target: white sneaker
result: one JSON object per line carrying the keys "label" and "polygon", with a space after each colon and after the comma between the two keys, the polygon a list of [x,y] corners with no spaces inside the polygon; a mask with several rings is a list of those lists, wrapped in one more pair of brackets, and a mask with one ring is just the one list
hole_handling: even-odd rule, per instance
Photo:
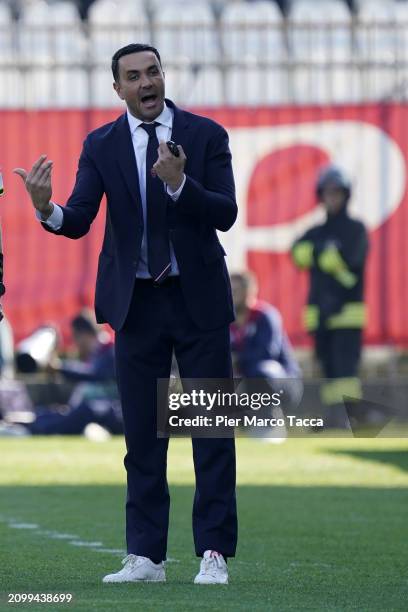
{"label": "white sneaker", "polygon": [[152,562],[149,558],[132,554],[128,554],[122,561],[123,568],[116,573],[106,575],[103,579],[103,583],[144,582],[165,582],[166,580],[164,566],[163,562],[156,564]]}
{"label": "white sneaker", "polygon": [[207,550],[204,554],[200,566],[200,570],[194,580],[194,584],[228,584],[228,572],[227,565],[222,555],[215,551]]}

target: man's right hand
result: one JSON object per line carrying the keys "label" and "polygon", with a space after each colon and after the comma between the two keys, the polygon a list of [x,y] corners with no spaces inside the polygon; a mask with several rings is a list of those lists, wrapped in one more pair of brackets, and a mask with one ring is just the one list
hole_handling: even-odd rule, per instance
{"label": "man's right hand", "polygon": [[44,221],[53,213],[53,206],[50,202],[52,194],[51,177],[52,165],[52,161],[46,161],[47,155],[42,155],[34,164],[29,174],[24,168],[16,168],[12,171],[21,177],[30,196],[34,206],[40,213]]}

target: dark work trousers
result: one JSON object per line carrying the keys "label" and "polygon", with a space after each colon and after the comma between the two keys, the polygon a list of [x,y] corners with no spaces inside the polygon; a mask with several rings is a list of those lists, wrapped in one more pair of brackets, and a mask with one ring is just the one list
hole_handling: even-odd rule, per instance
{"label": "dark work trousers", "polygon": [[324,378],[335,378],[356,377],[358,374],[358,368],[361,354],[362,338],[362,329],[340,329],[330,330],[320,329],[315,334],[315,345],[316,355],[322,367]]}
{"label": "dark work trousers", "polygon": [[[115,346],[118,385],[121,398],[127,451],[124,461],[127,473],[126,532],[128,552],[147,557],[157,562],[166,558],[170,500],[166,474],[168,438],[157,438],[157,378],[169,378],[173,348],[177,359],[181,378],[231,378],[232,371],[228,325],[215,330],[203,331],[196,326],[188,314],[178,278],[169,278],[159,287],[154,287],[151,281],[137,279],[128,317],[122,330],[116,333]],[[212,439],[194,438],[192,442],[196,484],[193,508],[193,531],[196,554],[200,556],[208,549],[215,550],[228,557],[235,555],[237,535],[237,525],[235,487],[235,446],[233,438]]]}
{"label": "dark work trousers", "polygon": [[[326,330],[318,330],[315,336],[316,346],[316,355],[322,367],[324,377],[330,380],[322,384],[321,389],[323,405],[329,410],[325,414],[325,419],[324,423],[326,428],[333,428],[350,429],[350,416],[355,413],[359,405],[357,399],[361,392],[360,383],[358,379],[358,368],[361,354],[362,336],[362,329],[346,329]],[[341,388],[334,387],[337,378],[341,384]],[[346,398],[348,396],[353,398],[350,403]]]}

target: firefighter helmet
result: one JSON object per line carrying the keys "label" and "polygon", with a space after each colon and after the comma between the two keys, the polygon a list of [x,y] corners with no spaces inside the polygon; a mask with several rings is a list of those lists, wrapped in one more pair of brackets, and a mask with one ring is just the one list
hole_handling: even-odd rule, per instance
{"label": "firefighter helmet", "polygon": [[338,167],[334,165],[329,165],[322,169],[318,177],[316,185],[316,194],[319,202],[321,201],[323,189],[329,184],[334,185],[343,189],[345,193],[346,202],[349,200],[352,192],[351,182],[347,175]]}

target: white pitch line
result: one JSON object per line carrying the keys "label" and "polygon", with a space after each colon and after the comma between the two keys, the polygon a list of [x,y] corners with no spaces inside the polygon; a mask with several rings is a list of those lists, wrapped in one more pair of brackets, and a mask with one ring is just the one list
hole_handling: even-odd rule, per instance
{"label": "white pitch line", "polygon": [[40,529],[36,531],[36,535],[41,535],[47,537],[51,539],[59,539],[63,540],[65,539],[69,540],[78,539],[80,537],[74,534],[60,533],[53,530],[46,530]]}
{"label": "white pitch line", "polygon": [[122,549],[99,548],[98,548],[95,548],[90,550],[92,550],[95,552],[106,553],[117,555],[126,556],[126,551]]}
{"label": "white pitch line", "polygon": [[[79,535],[63,533],[53,530],[40,528],[38,524],[22,522],[14,518],[9,518],[3,515],[0,515],[0,522],[8,523],[7,524],[9,528],[18,529],[23,529],[32,530],[37,535],[43,536],[47,538],[65,541],[70,545],[78,547],[83,547],[96,552],[108,554],[126,556],[127,552],[122,549],[106,548],[102,542],[98,541],[91,541],[81,540]],[[165,563],[179,563],[179,560],[172,558],[167,558]]]}
{"label": "white pitch line", "polygon": [[68,543],[71,545],[81,547],[91,547],[89,548],[96,547],[102,547],[104,543],[100,542],[94,542],[78,540],[73,540]]}

